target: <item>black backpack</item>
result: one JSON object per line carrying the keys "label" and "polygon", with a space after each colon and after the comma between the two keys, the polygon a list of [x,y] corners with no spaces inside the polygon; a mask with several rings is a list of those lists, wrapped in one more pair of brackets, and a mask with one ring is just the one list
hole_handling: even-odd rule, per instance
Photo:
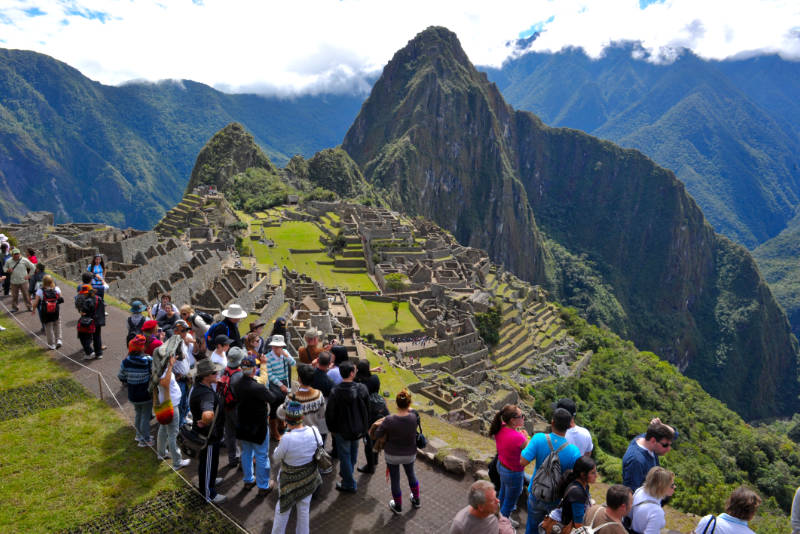
{"label": "black backpack", "polygon": [[128,331],[126,338],[126,346],[137,335],[142,333],[142,327],[145,321],[145,317],[142,316],[140,321],[138,324],[133,322],[133,317],[128,317],[127,321]]}
{"label": "black backpack", "polygon": [[558,449],[554,449],[551,440],[550,434],[546,434],[546,437],[550,452],[541,465],[537,466],[536,471],[531,482],[532,495],[538,500],[545,502],[552,502],[557,501],[557,490],[562,478],[562,470],[558,454],[570,443],[565,441]]}
{"label": "black backpack", "polygon": [[368,403],[368,416],[370,425],[381,418],[389,415],[389,411],[383,397],[377,391],[369,394]]}
{"label": "black backpack", "polygon": [[191,317],[192,326],[194,326],[194,320],[196,316],[200,317],[206,325],[210,325],[214,323],[213,316],[206,312],[198,311]]}

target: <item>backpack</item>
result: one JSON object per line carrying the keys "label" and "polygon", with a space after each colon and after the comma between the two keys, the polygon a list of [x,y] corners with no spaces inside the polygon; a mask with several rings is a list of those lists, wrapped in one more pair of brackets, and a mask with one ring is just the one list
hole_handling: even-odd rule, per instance
{"label": "backpack", "polygon": [[225,332],[230,338],[230,333],[227,325],[224,320],[212,324],[208,330],[205,334],[206,347],[211,350],[215,350],[216,346],[214,339],[220,332],[216,332],[219,326],[224,324],[225,328]]}
{"label": "backpack", "polygon": [[50,316],[52,316],[58,313],[59,294],[53,288],[48,288],[43,291],[42,312]]}
{"label": "backpack", "polygon": [[132,317],[128,317],[127,321],[128,331],[126,338],[126,345],[137,335],[142,333],[142,327],[145,321],[145,317],[141,316],[141,321],[137,324],[134,323]]}
{"label": "backpack", "polygon": [[237,402],[236,398],[230,383],[232,376],[241,371],[241,368],[236,368],[231,373],[230,368],[226,367],[223,372],[222,376],[217,381],[217,395],[223,400],[226,410],[230,410],[234,408]]}
{"label": "backpack", "polygon": [[594,527],[594,520],[598,511],[606,506],[603,506],[597,510],[588,525],[584,524],[580,527],[576,528],[572,530],[572,534],[595,534],[603,528],[610,525],[619,525],[621,524],[615,521],[610,521]]}
{"label": "backpack", "polygon": [[546,434],[547,443],[551,451],[542,463],[543,464],[537,466],[537,470],[532,480],[532,494],[537,500],[545,502],[552,502],[557,501],[557,489],[562,477],[562,470],[558,453],[564,449],[569,443],[565,441],[558,449],[554,450],[551,439],[550,434]]}
{"label": "backpack", "polygon": [[383,397],[377,392],[372,392],[368,398],[368,411],[369,423],[370,425],[379,419],[389,415],[389,411]]}
{"label": "backpack", "polygon": [[78,293],[74,298],[74,304],[76,309],[80,312],[82,311],[84,303],[87,297],[87,295],[86,294],[82,294]]}

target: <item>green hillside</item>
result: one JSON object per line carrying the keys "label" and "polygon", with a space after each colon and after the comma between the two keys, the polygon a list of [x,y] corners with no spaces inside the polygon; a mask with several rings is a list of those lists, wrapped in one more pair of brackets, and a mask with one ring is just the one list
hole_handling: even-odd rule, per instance
{"label": "green hillside", "polygon": [[34,52],[0,49],[0,199],[0,219],[19,216],[30,210],[52,210],[59,221],[101,221],[124,227],[150,228],[182,197],[196,154],[213,134],[231,122],[242,122],[254,136],[256,142],[277,164],[285,164],[295,153],[311,157],[316,151],[338,144],[364,98],[352,95],[320,95],[284,99],[254,95],[230,95],[188,80],[149,84],[130,83],[117,87],[100,85],[63,63]]}

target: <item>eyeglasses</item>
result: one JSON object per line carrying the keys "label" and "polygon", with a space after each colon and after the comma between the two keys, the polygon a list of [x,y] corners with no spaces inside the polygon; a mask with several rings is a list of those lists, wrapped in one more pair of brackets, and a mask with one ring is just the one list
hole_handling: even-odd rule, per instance
{"label": "eyeglasses", "polygon": [[523,418],[524,420],[525,416],[524,414],[518,414],[513,417],[514,418]]}

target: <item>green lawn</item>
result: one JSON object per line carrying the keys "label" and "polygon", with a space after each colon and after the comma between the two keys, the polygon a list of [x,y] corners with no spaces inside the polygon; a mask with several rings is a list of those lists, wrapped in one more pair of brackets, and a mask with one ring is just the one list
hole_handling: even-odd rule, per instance
{"label": "green lawn", "polygon": [[289,221],[283,223],[280,227],[264,229],[265,235],[276,243],[276,247],[268,247],[255,241],[249,241],[249,245],[252,246],[258,262],[265,267],[275,265],[289,268],[308,275],[330,287],[340,287],[346,290],[363,291],[375,291],[376,287],[364,269],[335,269],[333,265],[325,265],[317,262],[329,262],[334,261],[323,252],[292,254],[289,248],[298,250],[323,249],[324,245],[318,239],[324,234],[311,222]]}
{"label": "green lawn", "polygon": [[395,322],[395,316],[391,302],[377,302],[364,300],[360,297],[351,296],[347,298],[351,309],[359,325],[363,337],[369,332],[377,337],[410,332],[417,330],[422,330],[422,326],[409,310],[407,302],[401,302],[397,322]]}
{"label": "green lawn", "polygon": [[[163,462],[157,462],[151,450],[136,448],[133,429],[106,404],[94,398],[85,398],[73,403],[0,422],[0,447],[3,457],[0,467],[0,523],[4,525],[3,532],[51,532],[69,528],[103,515],[114,512],[152,497],[160,490],[173,490],[182,487],[182,483]],[[68,372],[55,363],[5,316],[0,323],[7,328],[0,336],[0,396],[7,390],[28,384],[71,376]]]}

